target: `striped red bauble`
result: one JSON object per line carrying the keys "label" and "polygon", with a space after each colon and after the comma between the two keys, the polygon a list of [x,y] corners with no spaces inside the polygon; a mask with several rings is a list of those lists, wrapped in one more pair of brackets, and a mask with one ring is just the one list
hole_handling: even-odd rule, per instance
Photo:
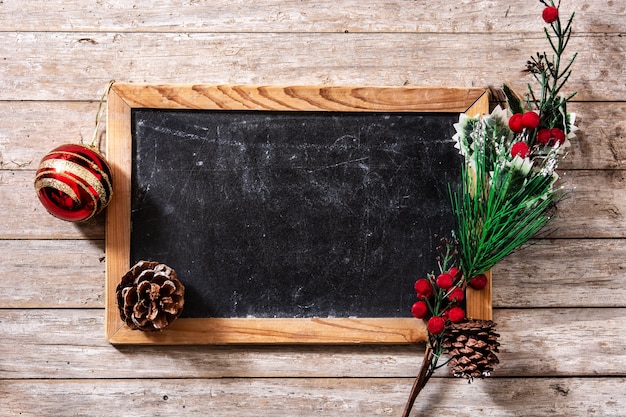
{"label": "striped red bauble", "polygon": [[37,171],[34,185],[40,201],[49,213],[63,220],[77,222],[89,219],[101,212],[108,204],[112,195],[112,185],[111,170],[105,159],[95,147],[78,144],[64,144],[54,149],[42,158]]}

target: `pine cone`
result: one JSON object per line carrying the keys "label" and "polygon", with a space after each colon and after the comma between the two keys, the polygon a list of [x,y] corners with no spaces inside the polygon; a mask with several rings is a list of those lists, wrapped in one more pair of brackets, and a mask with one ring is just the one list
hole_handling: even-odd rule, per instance
{"label": "pine cone", "polygon": [[140,261],[129,270],[122,278],[116,289],[117,301],[122,320],[133,330],[152,331],[158,331],[163,329],[173,322],[181,313],[184,305],[184,287],[178,279],[174,270],[167,266],[158,262]]}
{"label": "pine cone", "polygon": [[488,320],[468,320],[463,322],[450,325],[442,342],[442,346],[452,357],[448,364],[454,376],[467,378],[471,381],[474,378],[483,378],[489,376],[494,369],[494,366],[499,363],[496,353],[500,344],[497,340],[500,335],[494,332],[495,322]]}

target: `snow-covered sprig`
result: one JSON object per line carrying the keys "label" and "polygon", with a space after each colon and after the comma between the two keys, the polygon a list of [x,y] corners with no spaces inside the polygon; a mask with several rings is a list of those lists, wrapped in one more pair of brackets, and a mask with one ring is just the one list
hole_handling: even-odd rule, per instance
{"label": "snow-covered sprig", "polygon": [[[513,140],[507,147],[507,135],[503,135],[493,141],[476,141],[471,154],[462,168],[462,180],[458,189],[451,191],[452,210],[456,220],[456,235],[459,242],[459,263],[462,273],[469,278],[483,273],[489,270],[502,259],[524,244],[550,221],[552,207],[563,195],[562,189],[554,187],[555,182],[558,177],[555,170],[558,165],[558,148],[554,148],[550,153],[535,156],[527,149],[517,152],[511,152],[517,145],[525,143]],[[489,116],[472,123],[477,132],[491,132],[488,126]]]}
{"label": "snow-covered sprig", "polygon": [[456,147],[465,160],[471,163],[473,160],[473,156],[477,149],[480,149],[488,155],[488,159],[495,161],[503,147],[509,148],[513,139],[513,135],[511,131],[508,127],[508,120],[510,116],[507,111],[498,106],[490,114],[482,117],[470,117],[465,114],[461,114],[458,123],[454,124],[456,133],[453,137]]}

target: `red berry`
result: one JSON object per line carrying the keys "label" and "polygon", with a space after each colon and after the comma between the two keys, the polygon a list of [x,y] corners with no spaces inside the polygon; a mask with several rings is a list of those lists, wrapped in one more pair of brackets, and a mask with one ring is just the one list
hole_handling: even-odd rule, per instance
{"label": "red berry", "polygon": [[465,311],[460,307],[453,307],[447,312],[448,314],[448,318],[451,322],[456,323],[461,322],[465,317]]}
{"label": "red berry", "polygon": [[450,293],[447,298],[449,300],[453,302],[460,302],[464,300],[464,296],[465,294],[463,289],[459,288],[454,288]]}
{"label": "red berry", "polygon": [[529,129],[534,129],[538,127],[540,122],[540,118],[538,114],[533,111],[529,111],[529,112],[524,113],[522,117],[522,122],[523,126]]}
{"label": "red berry", "polygon": [[511,130],[516,133],[520,133],[523,131],[524,127],[522,120],[523,115],[520,113],[516,113],[511,116],[508,123]]}
{"label": "red berry", "polygon": [[434,335],[438,335],[442,333],[444,331],[445,327],[445,320],[443,317],[435,316],[436,317],[432,317],[428,320],[427,327],[429,333]]}
{"label": "red berry", "polygon": [[431,297],[435,294],[431,283],[428,279],[422,278],[417,280],[414,286],[416,292],[419,299],[426,299]]}
{"label": "red berry", "polygon": [[519,156],[523,158],[528,157],[530,152],[530,149],[528,145],[524,142],[516,142],[511,148],[511,156],[514,157]]}
{"label": "red berry", "polygon": [[454,279],[453,278],[450,274],[446,273],[442,273],[437,277],[436,282],[437,286],[444,290],[447,290],[452,287],[454,283]]}
{"label": "red berry", "polygon": [[564,143],[566,139],[565,133],[559,128],[554,128],[550,129],[542,129],[537,132],[536,141],[541,144],[552,146],[556,145],[560,145]]}
{"label": "red berry", "polygon": [[482,290],[487,285],[488,281],[488,280],[486,276],[487,275],[481,274],[474,277],[469,281],[468,285],[475,290]]}
{"label": "red berry", "polygon": [[565,134],[561,129],[557,128],[554,128],[550,129],[551,136],[555,143],[559,144],[560,145],[564,143],[566,139],[566,135]]}
{"label": "red berry", "polygon": [[457,267],[453,267],[449,269],[448,274],[451,276],[456,280],[457,276],[457,274],[458,276],[460,271]]}
{"label": "red berry", "polygon": [[542,17],[546,23],[552,23],[558,19],[558,8],[557,8],[553,6],[549,6],[544,9],[542,13]]}
{"label": "red berry", "polygon": [[545,145],[549,143],[552,138],[551,129],[540,129],[537,133],[536,137],[536,141],[541,144]]}
{"label": "red berry", "polygon": [[415,318],[421,319],[425,317],[428,313],[428,307],[426,303],[422,301],[419,301],[414,303],[411,309],[412,313]]}

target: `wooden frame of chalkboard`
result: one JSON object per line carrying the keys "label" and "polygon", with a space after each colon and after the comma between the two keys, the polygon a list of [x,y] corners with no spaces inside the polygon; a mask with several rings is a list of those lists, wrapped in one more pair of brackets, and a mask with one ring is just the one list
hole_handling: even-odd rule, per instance
{"label": "wooden frame of chalkboard", "polygon": [[[131,213],[131,176],[133,162],[132,109],[179,109],[215,111],[229,110],[236,111],[323,112],[333,113],[344,112],[466,113],[470,115],[485,113],[489,110],[489,90],[478,88],[296,86],[198,85],[156,85],[115,83],[108,94],[107,139],[107,157],[112,169],[114,196],[107,210],[106,227],[106,296],[105,329],[106,339],[113,344],[333,344],[400,344],[422,342],[428,337],[422,320],[406,317],[320,317],[298,318],[285,317],[269,318],[180,318],[162,332],[145,332],[129,329],[121,320],[116,301],[116,288],[121,278],[130,269]],[[475,292],[468,288],[467,309],[469,317],[491,319],[491,283],[486,290]]]}

